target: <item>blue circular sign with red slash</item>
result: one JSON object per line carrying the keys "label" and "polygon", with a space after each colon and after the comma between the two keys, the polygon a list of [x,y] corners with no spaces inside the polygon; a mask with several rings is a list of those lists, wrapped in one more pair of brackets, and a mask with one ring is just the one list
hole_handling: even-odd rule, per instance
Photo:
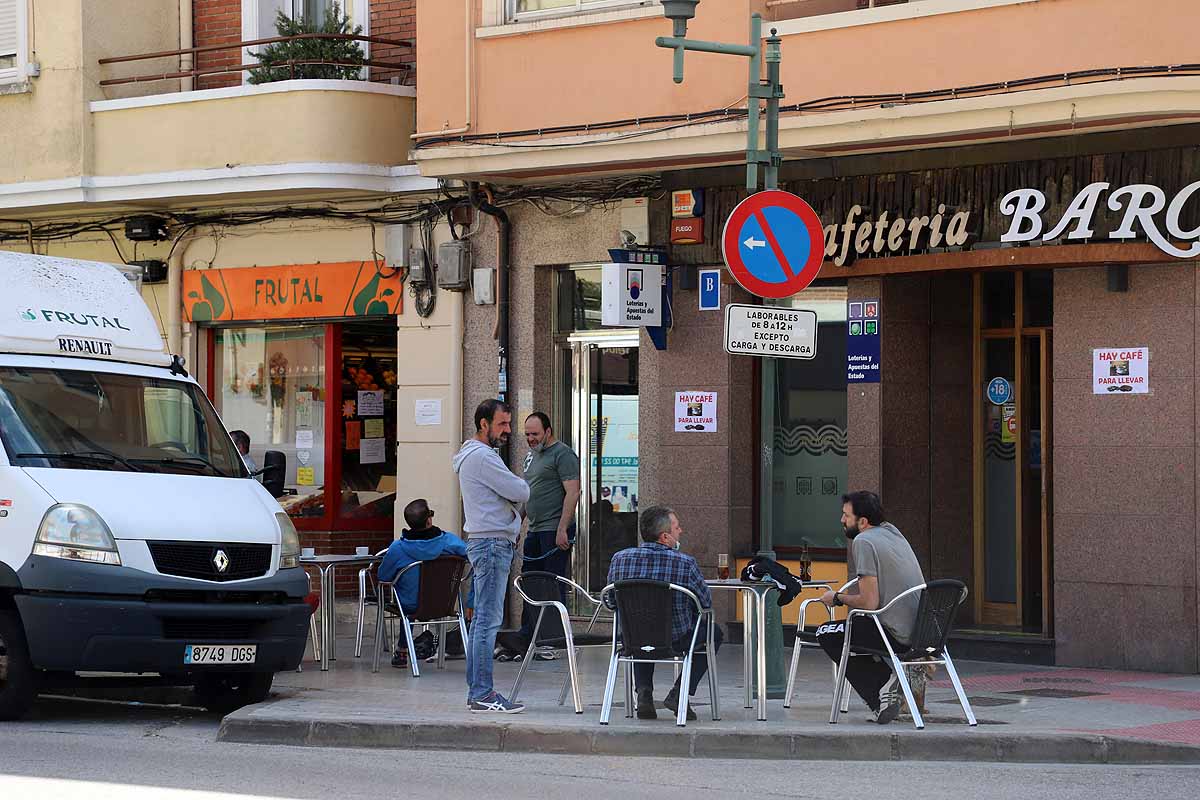
{"label": "blue circular sign with red slash", "polygon": [[819,218],[811,206],[798,196],[780,190],[768,190],[751,195],[737,206],[726,222],[722,238],[723,257],[730,273],[743,288],[757,296],[775,299],[789,297],[805,289],[817,277],[824,259],[824,232]]}

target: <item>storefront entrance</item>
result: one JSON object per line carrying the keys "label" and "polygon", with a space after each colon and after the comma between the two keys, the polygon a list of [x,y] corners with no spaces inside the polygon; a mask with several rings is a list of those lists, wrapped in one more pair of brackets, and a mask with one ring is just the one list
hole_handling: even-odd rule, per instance
{"label": "storefront entrance", "polygon": [[568,401],[563,413],[564,431],[570,431],[570,444],[579,456],[582,472],[578,535],[573,560],[573,570],[576,580],[593,592],[604,588],[612,556],[619,550],[637,545],[639,400],[638,393],[638,331],[597,331],[571,335],[562,357],[570,361],[564,395]]}
{"label": "storefront entrance", "polygon": [[974,378],[976,410],[974,414],[974,505],[975,619],[984,627],[1048,636],[1052,635],[1051,604],[1052,569],[1051,556],[1052,517],[1051,456],[1051,342],[1053,273],[1048,271],[982,273],[974,276]]}
{"label": "storefront entrance", "polygon": [[[555,303],[553,318],[555,358],[555,424],[563,440],[578,454],[581,467],[581,494],[577,516],[577,538],[572,557],[572,578],[595,593],[605,588],[611,556],[620,550],[638,544],[637,515],[639,500],[639,330],[626,328],[604,328],[601,323],[600,303],[601,267],[589,263],[555,271]],[[576,610],[590,614],[591,608]]]}

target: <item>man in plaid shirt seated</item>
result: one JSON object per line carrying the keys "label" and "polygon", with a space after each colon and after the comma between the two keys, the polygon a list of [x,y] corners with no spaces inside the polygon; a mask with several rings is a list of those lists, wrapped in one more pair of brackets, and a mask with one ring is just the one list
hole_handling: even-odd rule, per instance
{"label": "man in plaid shirt seated", "polygon": [[[711,595],[695,559],[678,551],[683,530],[674,511],[664,506],[655,506],[640,512],[639,528],[642,541],[641,546],[622,550],[613,556],[608,576],[608,583],[634,579],[645,579],[669,582],[687,588],[695,594],[704,608],[711,608]],[[696,623],[696,609],[690,598],[676,592],[672,599],[672,634],[675,650],[685,653],[690,646]],[[640,719],[657,719],[657,714],[653,698],[654,663],[635,663],[634,678],[637,695],[636,715]],[[693,661],[688,695],[693,695],[707,671],[707,659],[698,658]],[[678,680],[663,700],[663,705],[674,713],[678,710],[679,687]],[[724,637],[719,626],[713,630],[715,648],[719,650]],[[707,639],[707,629],[702,627],[696,638],[698,648],[702,648]],[[695,720],[696,716],[689,704],[686,719]]]}

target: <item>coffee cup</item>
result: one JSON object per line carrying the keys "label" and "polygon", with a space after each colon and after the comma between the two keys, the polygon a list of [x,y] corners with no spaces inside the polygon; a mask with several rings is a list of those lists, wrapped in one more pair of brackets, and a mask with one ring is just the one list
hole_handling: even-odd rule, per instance
{"label": "coffee cup", "polygon": [[369,548],[366,546],[357,546],[355,551],[356,555],[362,556],[369,555]]}
{"label": "coffee cup", "polygon": [[310,558],[315,557],[315,548],[311,547],[304,547],[301,551],[301,558]]}

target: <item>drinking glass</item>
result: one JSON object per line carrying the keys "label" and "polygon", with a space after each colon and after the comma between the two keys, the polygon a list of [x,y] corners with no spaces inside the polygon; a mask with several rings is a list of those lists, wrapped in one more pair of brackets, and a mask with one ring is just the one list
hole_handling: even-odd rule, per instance
{"label": "drinking glass", "polygon": [[723,553],[718,555],[718,578],[721,580],[727,580],[729,577],[729,567],[728,554]]}

